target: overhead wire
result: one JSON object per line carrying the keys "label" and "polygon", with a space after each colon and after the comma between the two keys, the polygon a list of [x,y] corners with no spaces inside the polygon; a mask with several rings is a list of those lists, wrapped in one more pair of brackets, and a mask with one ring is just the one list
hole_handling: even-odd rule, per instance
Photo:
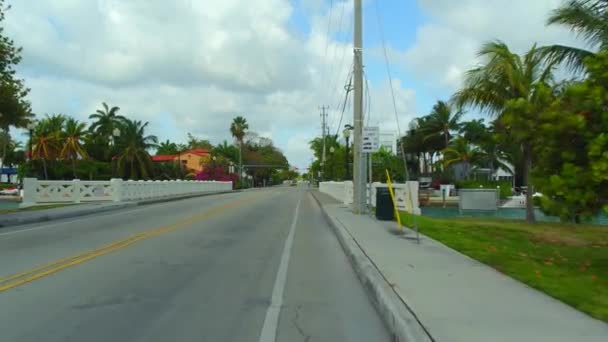
{"label": "overhead wire", "polygon": [[[402,140],[398,111],[396,102],[396,98],[393,86],[392,73],[386,45],[386,41],[379,6],[378,4],[379,0],[374,1],[377,22],[383,48],[383,52],[385,61],[386,69],[389,81],[389,84],[392,101],[398,133],[398,139],[400,139],[400,149],[405,171],[405,177],[406,185],[410,178],[407,163],[404,144]],[[420,242],[416,222],[415,215],[412,215],[413,219],[413,224],[416,230],[418,244]],[[410,199],[410,203],[412,203],[412,191],[408,191]]]}
{"label": "overhead wire", "polygon": [[[349,78],[348,82],[345,86],[344,103],[343,101],[342,109],[339,122],[336,128],[336,136],[338,136],[344,116],[344,114],[346,109],[347,101],[350,105],[350,102],[348,102],[348,96],[352,90],[352,86],[353,74],[352,69],[351,67],[351,71],[349,74]],[[339,108],[338,106],[337,111]]]}
{"label": "overhead wire", "polygon": [[[340,82],[340,76],[344,74],[343,70],[345,65],[344,61],[347,49],[345,47],[342,51],[342,55],[340,59],[340,62],[334,72],[330,73],[328,76],[330,77],[328,83],[331,87],[327,93],[329,98],[327,102],[331,103],[336,100],[335,98],[338,87],[338,83]],[[337,28],[337,43],[333,50],[334,52],[332,56],[339,52],[335,50],[339,50],[340,44],[348,34],[349,31],[343,30],[343,22],[346,5],[345,2],[340,3],[341,8],[340,15]],[[331,116],[331,121],[330,126],[334,124],[336,117],[337,113]],[[340,103],[341,98],[338,98],[336,103]],[[333,64],[334,58],[332,57],[331,61]]]}
{"label": "overhead wire", "polygon": [[333,0],[330,0],[328,19],[327,26],[327,30],[325,40],[325,46],[323,62],[324,61],[323,69],[323,73],[321,76],[322,84],[321,82],[322,87],[326,82],[328,73],[332,70],[333,63],[328,63],[329,60],[328,57],[329,43],[330,43],[331,27],[333,14],[333,7],[334,3]]}
{"label": "overhead wire", "polygon": [[365,100],[364,109],[365,107],[364,115],[364,119],[366,119],[366,126],[369,126],[371,117],[371,97],[369,88],[369,84],[367,76],[367,75],[364,71],[365,87]]}

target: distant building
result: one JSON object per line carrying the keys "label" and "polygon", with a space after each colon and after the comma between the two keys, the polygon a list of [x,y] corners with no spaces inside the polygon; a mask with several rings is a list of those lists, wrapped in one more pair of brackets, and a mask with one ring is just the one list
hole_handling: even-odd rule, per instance
{"label": "distant building", "polygon": [[380,135],[379,140],[380,146],[384,148],[387,151],[395,155],[397,154],[397,136],[396,132],[392,131],[380,131]]}
{"label": "distant building", "polygon": [[178,154],[170,155],[157,155],[151,157],[153,162],[163,163],[164,162],[182,162],[183,167],[191,171],[202,171],[205,164],[210,160],[211,154],[208,150],[202,149],[194,149],[185,151]]}

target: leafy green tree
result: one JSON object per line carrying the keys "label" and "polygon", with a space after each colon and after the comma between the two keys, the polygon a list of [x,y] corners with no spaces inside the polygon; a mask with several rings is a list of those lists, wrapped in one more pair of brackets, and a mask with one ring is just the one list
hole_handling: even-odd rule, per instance
{"label": "leafy green tree", "polygon": [[467,72],[464,87],[453,96],[454,103],[459,107],[466,106],[475,107],[493,116],[497,116],[503,122],[510,137],[511,143],[522,148],[524,164],[524,177],[528,187],[527,196],[526,221],[531,222],[535,221],[532,197],[533,189],[529,177],[533,159],[533,148],[532,141],[537,129],[536,125],[538,113],[542,111],[547,104],[546,88],[551,85],[554,67],[554,63],[546,63],[542,52],[535,45],[523,56],[511,52],[507,45],[499,41],[484,44],[479,53],[480,57],[484,58],[484,64]]}
{"label": "leafy green tree", "polygon": [[480,146],[486,142],[490,139],[492,134],[489,129],[484,123],[484,119],[477,119],[471,121],[463,122],[460,128],[460,132],[465,139],[470,143]]}
{"label": "leafy green tree", "polygon": [[[608,49],[608,1],[604,0],[570,0],[552,12],[547,23],[550,25],[561,25],[569,27],[575,33],[585,41],[589,47],[597,48],[601,51]],[[574,71],[579,71],[583,70],[585,66],[584,59],[593,56],[595,52],[590,50],[561,45],[552,45],[541,49],[547,59],[552,62],[563,62]]]}
{"label": "leafy green tree", "polygon": [[434,134],[430,134],[426,133],[434,129],[429,128],[430,115],[414,119],[410,124],[409,130],[405,137],[400,141],[404,144],[404,149],[406,153],[417,155],[417,159],[422,161],[422,174],[428,174],[432,172],[432,161],[434,158],[435,154],[440,153],[445,147],[445,140],[442,133]]}
{"label": "leafy green tree", "polygon": [[535,152],[536,160],[533,170],[534,181],[543,196],[540,202],[542,209],[549,214],[559,216],[562,220],[580,222],[590,218],[603,208],[608,211],[608,151],[608,96],[608,52],[602,52],[585,60],[588,77],[585,81],[573,83],[566,87],[546,110],[541,112],[538,136],[542,143],[537,144]]}
{"label": "leafy green tree", "polygon": [[71,160],[74,178],[77,178],[76,165],[76,160],[80,158],[83,159],[89,158],[84,147],[84,139],[87,133],[87,129],[86,124],[73,118],[66,118],[65,124],[63,132],[60,134],[63,146],[60,152],[60,158],[66,160]]}
{"label": "leafy green tree", "polygon": [[444,149],[443,152],[444,158],[442,162],[446,167],[452,166],[456,164],[462,165],[464,169],[465,177],[468,178],[473,167],[480,165],[485,157],[484,153],[476,146],[469,143],[465,137],[457,137],[448,148]]}
{"label": "leafy green tree", "polygon": [[373,181],[382,182],[387,182],[386,170],[388,170],[393,182],[405,182],[405,171],[402,158],[388,151],[383,147],[381,147],[378,152],[372,154],[372,175]]}
{"label": "leafy green tree", "polygon": [[[242,165],[243,153],[243,139],[249,128],[247,121],[244,117],[240,116],[236,116],[233,120],[230,126],[230,130],[231,134],[235,139],[238,143],[239,147],[239,165]],[[241,171],[243,170],[238,170]]]}
{"label": "leafy green tree", "polygon": [[213,148],[212,153],[212,154],[216,156],[220,156],[234,163],[238,162],[239,148],[233,145],[229,145],[227,141],[224,140],[223,143],[219,144]]}
{"label": "leafy green tree", "polygon": [[[25,127],[32,117],[30,105],[26,98],[30,90],[25,87],[23,79],[17,78],[15,67],[20,63],[21,59],[22,48],[15,46],[14,41],[5,35],[4,28],[0,25],[0,124],[0,128],[7,133],[10,126],[21,127]],[[0,0],[0,24],[4,21],[5,17],[5,11],[11,8],[7,5],[4,0]],[[2,157],[6,157],[5,152]]]}
{"label": "leafy green tree", "polygon": [[209,140],[197,138],[190,133],[188,133],[187,138],[188,136],[187,148],[190,149],[204,149],[210,151],[213,149],[213,145],[209,142]]}
{"label": "leafy green tree", "polygon": [[447,103],[443,101],[438,101],[434,106],[431,112],[420,127],[426,135],[426,139],[438,136],[442,137],[444,142],[443,148],[447,148],[449,144],[451,133],[460,129],[461,125],[460,121],[465,113],[460,110],[456,111]]}
{"label": "leafy green tree", "polygon": [[126,118],[118,114],[120,108],[115,106],[109,107],[104,101],[102,104],[102,109],[99,109],[88,117],[93,121],[89,128],[92,134],[92,138],[89,142],[89,146],[92,143],[100,145],[103,151],[103,159],[107,161],[111,160],[114,154],[116,137],[114,137],[114,130],[121,128]]}
{"label": "leafy green tree", "polygon": [[179,151],[178,145],[176,143],[169,141],[171,140],[167,140],[165,141],[160,143],[158,146],[156,153],[159,155],[173,155],[178,153]]}
{"label": "leafy green tree", "polygon": [[51,116],[47,115],[37,124],[33,132],[32,140],[32,160],[42,160],[44,178],[49,179],[47,162],[51,160],[56,160],[59,156],[61,149],[61,133],[65,120],[65,116],[60,114]]}
{"label": "leafy green tree", "polygon": [[152,178],[153,174],[153,168],[149,150],[155,148],[158,141],[157,137],[153,135],[146,135],[145,131],[148,125],[148,122],[143,123],[137,120],[125,119],[121,126],[121,136],[117,141],[117,145],[120,152],[116,160],[118,172],[121,177],[135,180]]}

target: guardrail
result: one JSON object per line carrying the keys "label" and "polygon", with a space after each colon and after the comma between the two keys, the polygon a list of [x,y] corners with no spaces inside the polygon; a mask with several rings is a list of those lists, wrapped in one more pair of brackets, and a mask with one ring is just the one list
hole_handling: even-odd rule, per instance
{"label": "guardrail", "polygon": [[[419,200],[418,192],[419,188],[419,183],[414,181],[404,183],[393,183],[392,185],[395,191],[395,195],[398,209],[420,215]],[[319,183],[319,191],[327,194],[342,202],[347,205],[353,202],[353,181],[347,181],[345,182],[323,182]],[[388,184],[376,182],[372,183],[371,194],[367,199],[371,199],[371,206],[376,207],[376,188],[386,188]],[[369,187],[367,190],[369,196]]]}
{"label": "guardrail", "polygon": [[108,181],[83,181],[79,180],[65,181],[53,181],[39,180],[35,178],[25,178],[24,182],[22,207],[32,206],[43,203],[70,203],[93,202],[117,202],[150,199],[182,195],[222,192],[232,190],[232,182],[200,181],[186,181],[182,180],[166,181],[138,181],[115,179]]}

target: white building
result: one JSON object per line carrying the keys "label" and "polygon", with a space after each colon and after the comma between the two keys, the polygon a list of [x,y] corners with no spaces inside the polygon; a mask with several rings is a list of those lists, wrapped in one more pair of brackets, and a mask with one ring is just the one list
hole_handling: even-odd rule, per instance
{"label": "white building", "polygon": [[387,151],[395,155],[397,154],[397,136],[396,132],[392,131],[382,131],[381,129],[380,134],[379,140],[379,145],[385,149]]}

